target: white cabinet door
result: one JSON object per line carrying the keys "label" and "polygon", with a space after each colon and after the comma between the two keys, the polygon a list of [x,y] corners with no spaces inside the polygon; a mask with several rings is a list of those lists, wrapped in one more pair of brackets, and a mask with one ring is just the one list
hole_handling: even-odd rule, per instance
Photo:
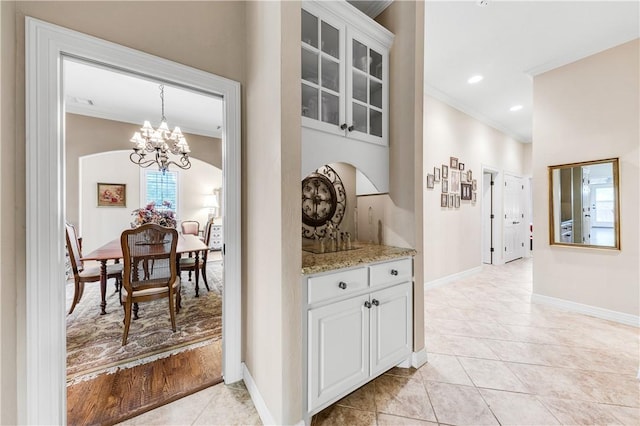
{"label": "white cabinet door", "polygon": [[308,380],[309,385],[308,406],[310,410],[333,399],[337,395],[367,380],[369,376],[369,317],[370,309],[365,306],[365,302],[369,303],[368,296],[359,296],[319,308],[308,310],[308,349],[309,353]]}
{"label": "white cabinet door", "polygon": [[345,24],[327,14],[324,14],[312,4],[308,4],[302,9],[301,24],[301,51],[302,99],[301,104],[302,122],[304,126],[344,136],[345,128],[344,96],[345,92],[344,70],[345,46]]}
{"label": "white cabinet door", "polygon": [[347,116],[347,136],[363,141],[386,145],[388,140],[388,50],[361,33],[353,29],[348,29],[347,44],[347,96],[346,100]]}
{"label": "white cabinet door", "polygon": [[376,375],[396,365],[411,354],[412,348],[412,290],[411,283],[407,282],[378,292],[371,293],[370,331],[371,335],[371,376]]}

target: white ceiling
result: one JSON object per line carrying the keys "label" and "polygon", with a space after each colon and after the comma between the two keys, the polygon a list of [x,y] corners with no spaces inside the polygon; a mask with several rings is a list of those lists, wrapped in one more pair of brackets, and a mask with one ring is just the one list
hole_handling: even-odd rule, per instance
{"label": "white ceiling", "polygon": [[[425,92],[509,135],[521,142],[532,142],[532,76],[569,63],[636,38],[640,36],[640,2],[598,1],[488,1],[486,6],[480,6],[478,1],[428,1],[425,6]],[[473,85],[467,83],[468,78],[479,74],[485,76],[482,81]],[[508,110],[515,105],[522,105],[522,110],[514,112]]]}
{"label": "white ceiling", "polygon": [[[532,76],[566,64],[633,39],[640,37],[640,2],[601,1],[546,1],[514,2],[488,0],[487,6],[479,6],[478,1],[428,1],[425,5],[425,92],[474,117],[522,142],[531,142],[532,116]],[[66,60],[64,74],[65,105],[68,112],[138,124],[147,119],[156,127],[161,118],[158,82],[89,64]],[[165,115],[170,127],[179,126],[184,132],[220,137],[222,121],[222,99],[165,84]],[[359,8],[372,16],[379,14],[391,0],[351,1]],[[484,75],[482,82],[472,85],[466,82],[472,75]],[[515,112],[508,111],[512,105],[523,105],[522,110]],[[78,103],[74,98],[93,101],[93,105]]]}
{"label": "white ceiling", "polygon": [[[145,120],[149,120],[152,126],[157,127],[161,119],[161,104],[159,82],[133,75],[69,59],[64,61],[64,79],[65,107],[68,112],[141,125]],[[165,106],[165,117],[171,130],[177,125],[184,132],[220,138],[222,122],[222,99],[217,97],[165,84],[164,92]],[[92,101],[93,105],[87,105],[86,100]]]}

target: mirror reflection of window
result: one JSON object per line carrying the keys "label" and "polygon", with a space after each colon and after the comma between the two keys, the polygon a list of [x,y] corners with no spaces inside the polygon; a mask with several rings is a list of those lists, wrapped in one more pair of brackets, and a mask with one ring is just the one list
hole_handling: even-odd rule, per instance
{"label": "mirror reflection of window", "polygon": [[619,249],[618,188],[618,159],[613,159],[555,166],[550,166],[550,238],[551,244],[570,245]]}

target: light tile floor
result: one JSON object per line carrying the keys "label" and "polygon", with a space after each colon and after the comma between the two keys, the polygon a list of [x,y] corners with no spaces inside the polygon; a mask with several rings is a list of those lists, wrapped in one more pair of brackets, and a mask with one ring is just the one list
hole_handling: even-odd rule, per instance
{"label": "light tile floor", "polygon": [[[640,386],[637,378],[640,352],[639,333],[636,328],[529,302],[532,289],[532,259],[525,259],[502,266],[484,266],[481,273],[425,292],[425,333],[429,362],[419,369],[393,369],[315,416],[312,425],[557,425],[640,425]],[[240,384],[229,386],[219,385],[132,419],[124,424],[259,424],[260,420],[244,386]]]}

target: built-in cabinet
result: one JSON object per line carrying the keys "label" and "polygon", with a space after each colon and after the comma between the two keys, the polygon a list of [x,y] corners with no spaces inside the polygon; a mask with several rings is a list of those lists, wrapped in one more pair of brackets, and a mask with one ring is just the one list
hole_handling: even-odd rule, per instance
{"label": "built-in cabinet", "polygon": [[[341,161],[350,163],[362,170],[365,175],[371,175],[367,168],[380,168],[382,162],[388,168],[389,122],[389,51],[394,35],[346,2],[302,1],[301,22],[301,101],[303,152],[303,169],[308,162],[314,169],[322,165]],[[380,170],[373,174],[372,181],[379,187],[388,185],[388,169],[386,179],[378,177]],[[307,175],[311,170],[303,170],[303,175]],[[359,164],[354,164],[353,159],[359,159]],[[330,159],[327,154],[335,156]]]}
{"label": "built-in cabinet", "polygon": [[306,322],[305,340],[306,344],[306,416],[312,415],[396,365],[408,359],[412,352],[412,258],[404,258],[385,262],[367,264],[354,268],[304,277],[305,297],[304,315]]}
{"label": "built-in cabinet", "polygon": [[211,225],[211,231],[209,247],[213,250],[222,250],[223,244],[223,234],[222,229],[223,229],[222,225]]}

